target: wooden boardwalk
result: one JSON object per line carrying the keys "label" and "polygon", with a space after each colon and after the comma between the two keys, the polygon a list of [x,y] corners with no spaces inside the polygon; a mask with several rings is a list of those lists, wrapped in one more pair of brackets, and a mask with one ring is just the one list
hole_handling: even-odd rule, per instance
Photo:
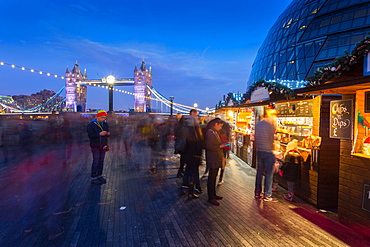
{"label": "wooden boardwalk", "polygon": [[[91,185],[89,179],[91,160],[90,150],[86,142],[72,144],[66,164],[54,158],[57,154],[47,154],[52,158],[44,164],[35,154],[33,165],[22,162],[15,164],[1,165],[0,170],[2,181],[0,186],[1,200],[1,216],[0,246],[172,246],[335,246],[370,246],[369,240],[335,221],[335,214],[321,211],[297,199],[291,203],[283,199],[284,190],[280,188],[278,192],[274,192],[275,202],[265,202],[254,198],[254,182],[255,170],[231,154],[225,173],[224,184],[218,187],[218,194],[224,197],[219,207],[207,203],[206,186],[206,177],[201,182],[204,192],[199,199],[190,200],[179,192],[182,180],[176,177],[179,158],[174,156],[171,147],[155,175],[149,172],[150,150],[142,145],[135,145],[135,156],[130,160],[126,159],[120,143],[111,143],[111,149],[106,155],[105,175],[108,183],[101,185]],[[202,174],[205,167],[200,167]]]}

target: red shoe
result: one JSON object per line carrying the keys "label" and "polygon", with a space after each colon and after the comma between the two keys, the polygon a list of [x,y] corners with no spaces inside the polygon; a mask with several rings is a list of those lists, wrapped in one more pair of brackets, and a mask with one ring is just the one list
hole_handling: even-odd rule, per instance
{"label": "red shoe", "polygon": [[222,200],[224,198],[221,196],[215,196],[214,199],[218,200]]}
{"label": "red shoe", "polygon": [[208,200],[206,201],[214,205],[218,206],[221,204],[219,202],[214,199],[212,200]]}

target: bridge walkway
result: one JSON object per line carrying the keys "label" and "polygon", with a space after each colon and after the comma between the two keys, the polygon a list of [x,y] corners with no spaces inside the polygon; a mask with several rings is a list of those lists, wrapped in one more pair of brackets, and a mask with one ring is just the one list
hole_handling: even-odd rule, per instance
{"label": "bridge walkway", "polygon": [[[91,153],[87,143],[78,141],[67,147],[67,160],[63,161],[57,159],[59,153],[52,150],[34,156],[32,162],[24,161],[14,164],[1,164],[0,171],[2,180],[1,189],[0,216],[2,220],[0,235],[0,246],[172,246],[370,246],[370,241],[358,233],[338,223],[334,213],[321,211],[296,198],[293,203],[283,200],[284,188],[274,193],[274,202],[266,202],[253,198],[255,170],[232,154],[225,171],[224,184],[217,187],[218,193],[224,197],[217,206],[207,203],[206,186],[206,178],[201,178],[201,184],[204,191],[200,198],[190,200],[180,193],[181,179],[176,177],[179,158],[173,154],[173,149],[169,148],[166,156],[158,166],[158,173],[149,173],[150,149],[137,143],[134,148],[134,157],[127,159],[120,142],[111,142],[111,150],[107,153],[105,171],[107,183],[102,185],[89,184]],[[202,174],[205,166],[199,168]]]}

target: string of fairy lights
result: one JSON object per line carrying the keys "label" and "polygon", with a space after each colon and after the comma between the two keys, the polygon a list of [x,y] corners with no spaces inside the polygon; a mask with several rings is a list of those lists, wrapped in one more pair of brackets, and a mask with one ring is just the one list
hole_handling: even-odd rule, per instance
{"label": "string of fairy lights", "polygon": [[28,68],[21,66],[16,65],[4,62],[0,62],[0,65],[7,65],[11,67],[12,68],[20,68],[22,70],[27,70],[31,72],[35,72],[41,75],[51,76],[55,78],[65,79],[65,77],[50,73],[46,73],[42,71]]}
{"label": "string of fairy lights", "polygon": [[[179,109],[181,108],[185,108],[186,110],[194,108],[194,107],[183,105],[178,103],[172,102],[163,96],[153,88],[152,88],[148,86],[148,89],[158,98],[154,98],[147,96],[130,92],[125,90],[114,88],[110,86],[100,85],[97,83],[76,82],[77,84],[90,85],[88,86],[99,87],[104,88],[108,90],[113,90],[118,92],[127,94],[141,98],[143,98],[162,102],[163,103],[169,107],[172,105],[175,110],[182,111],[186,111],[183,109]],[[41,75],[44,75],[56,78],[65,79],[65,76],[61,76],[56,74],[45,72],[38,70],[12,64],[4,62],[0,62],[0,66],[5,66],[3,65],[9,66],[12,68],[18,68],[24,71],[29,71],[33,73],[37,73]],[[200,111],[206,112],[207,110],[197,109]]]}

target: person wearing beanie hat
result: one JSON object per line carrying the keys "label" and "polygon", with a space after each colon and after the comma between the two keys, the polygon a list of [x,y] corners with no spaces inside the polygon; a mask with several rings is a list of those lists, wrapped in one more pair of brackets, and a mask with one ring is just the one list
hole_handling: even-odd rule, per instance
{"label": "person wearing beanie hat", "polygon": [[107,116],[107,115],[106,111],[102,110],[98,110],[97,113],[96,117],[97,116],[98,117]]}
{"label": "person wearing beanie hat", "polygon": [[108,138],[110,135],[108,124],[106,121],[107,115],[106,111],[102,110],[98,110],[95,118],[88,124],[87,129],[88,136],[90,140],[90,145],[93,157],[93,160],[91,170],[91,183],[99,185],[103,183],[106,183],[106,179],[102,176],[106,151],[108,151]]}

